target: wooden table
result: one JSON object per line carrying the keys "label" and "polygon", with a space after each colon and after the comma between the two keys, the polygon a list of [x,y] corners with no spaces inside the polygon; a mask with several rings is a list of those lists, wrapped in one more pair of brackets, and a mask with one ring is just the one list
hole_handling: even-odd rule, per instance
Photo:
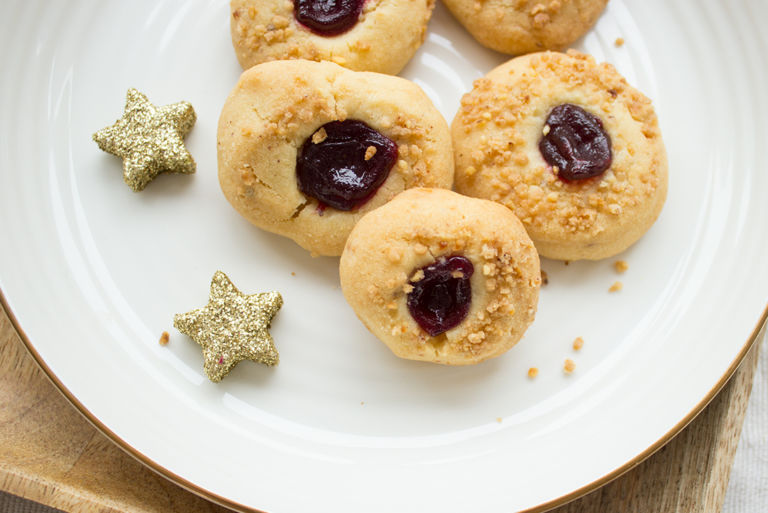
{"label": "wooden table", "polygon": [[[197,513],[230,511],[194,495],[161,477],[125,453],[87,422],[49,381],[26,350],[4,312],[0,308],[0,490],[72,513]],[[621,477],[584,497],[557,509],[555,513],[645,513],[649,512],[712,513],[721,509],[751,387],[759,344],[754,345],[733,378],[702,413],[674,439],[651,457]]]}

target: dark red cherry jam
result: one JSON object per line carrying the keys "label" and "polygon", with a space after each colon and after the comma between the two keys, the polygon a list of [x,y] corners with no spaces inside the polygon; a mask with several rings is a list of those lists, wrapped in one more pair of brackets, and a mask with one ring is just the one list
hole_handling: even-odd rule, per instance
{"label": "dark red cherry jam", "polygon": [[474,271],[474,267],[470,260],[462,256],[440,257],[433,263],[416,271],[411,278],[410,284],[414,288],[407,296],[407,304],[410,314],[419,325],[423,329],[431,336],[437,336],[455,327],[461,323],[469,312],[472,297],[470,279]]}
{"label": "dark red cherry jam", "polygon": [[294,15],[298,22],[305,26],[315,33],[322,36],[336,36],[348,31],[356,24],[362,10],[364,0],[294,0]]}
{"label": "dark red cherry jam", "polygon": [[545,134],[539,142],[539,149],[545,161],[550,165],[558,168],[558,176],[565,180],[580,180],[597,176],[603,173],[611,166],[612,160],[611,140],[599,118],[589,113],[582,108],[572,104],[563,104],[553,108],[547,118],[544,130]]}
{"label": "dark red cherry jam", "polygon": [[324,204],[343,211],[351,211],[361,206],[372,197],[387,177],[398,157],[398,147],[393,141],[360,121],[348,120],[331,122],[324,125],[304,142],[298,153],[296,167],[299,190],[306,195],[314,198]]}

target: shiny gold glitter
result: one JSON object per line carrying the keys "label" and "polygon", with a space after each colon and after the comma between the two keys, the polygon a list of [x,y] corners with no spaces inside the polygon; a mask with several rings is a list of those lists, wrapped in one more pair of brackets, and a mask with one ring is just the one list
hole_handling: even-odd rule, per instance
{"label": "shiny gold glitter", "polygon": [[184,145],[183,139],[195,123],[196,115],[191,104],[187,102],[181,102],[161,107],[157,107],[150,103],[145,95],[134,89],[128,89],[124,115],[112,125],[94,133],[93,138],[101,149],[123,159],[124,181],[136,192],[143,190],[149,182],[162,172],[183,173],[188,174],[196,172],[196,164]]}
{"label": "shiny gold glitter", "polygon": [[269,366],[276,365],[280,359],[268,329],[271,321],[284,302],[279,292],[271,292],[246,295],[240,292],[223,272],[217,270],[211,282],[209,303],[204,307],[184,314],[177,314],[174,318],[174,326],[181,332],[189,336],[202,346],[204,358],[204,370],[211,381],[218,382],[236,365],[241,361],[249,359]]}

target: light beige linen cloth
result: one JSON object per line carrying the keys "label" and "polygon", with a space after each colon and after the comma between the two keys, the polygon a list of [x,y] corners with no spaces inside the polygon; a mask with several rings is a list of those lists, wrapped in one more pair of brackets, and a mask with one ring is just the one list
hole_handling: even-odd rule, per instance
{"label": "light beige linen cloth", "polygon": [[768,512],[768,337],[764,337],[760,351],[758,365],[739,443],[732,470],[722,513],[759,513]]}

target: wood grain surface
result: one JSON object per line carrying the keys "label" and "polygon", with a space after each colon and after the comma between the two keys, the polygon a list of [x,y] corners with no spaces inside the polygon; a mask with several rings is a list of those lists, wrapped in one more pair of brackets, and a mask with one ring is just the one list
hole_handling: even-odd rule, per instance
{"label": "wood grain surface", "polygon": [[[161,477],[125,453],[87,422],[49,381],[23,346],[4,312],[0,308],[0,490],[72,513],[221,513],[229,510],[198,497]],[[582,498],[552,511],[558,513],[631,513],[638,512],[713,513],[721,509],[751,387],[759,343],[755,345],[732,380],[706,409],[684,430],[661,450],[618,479]]]}

